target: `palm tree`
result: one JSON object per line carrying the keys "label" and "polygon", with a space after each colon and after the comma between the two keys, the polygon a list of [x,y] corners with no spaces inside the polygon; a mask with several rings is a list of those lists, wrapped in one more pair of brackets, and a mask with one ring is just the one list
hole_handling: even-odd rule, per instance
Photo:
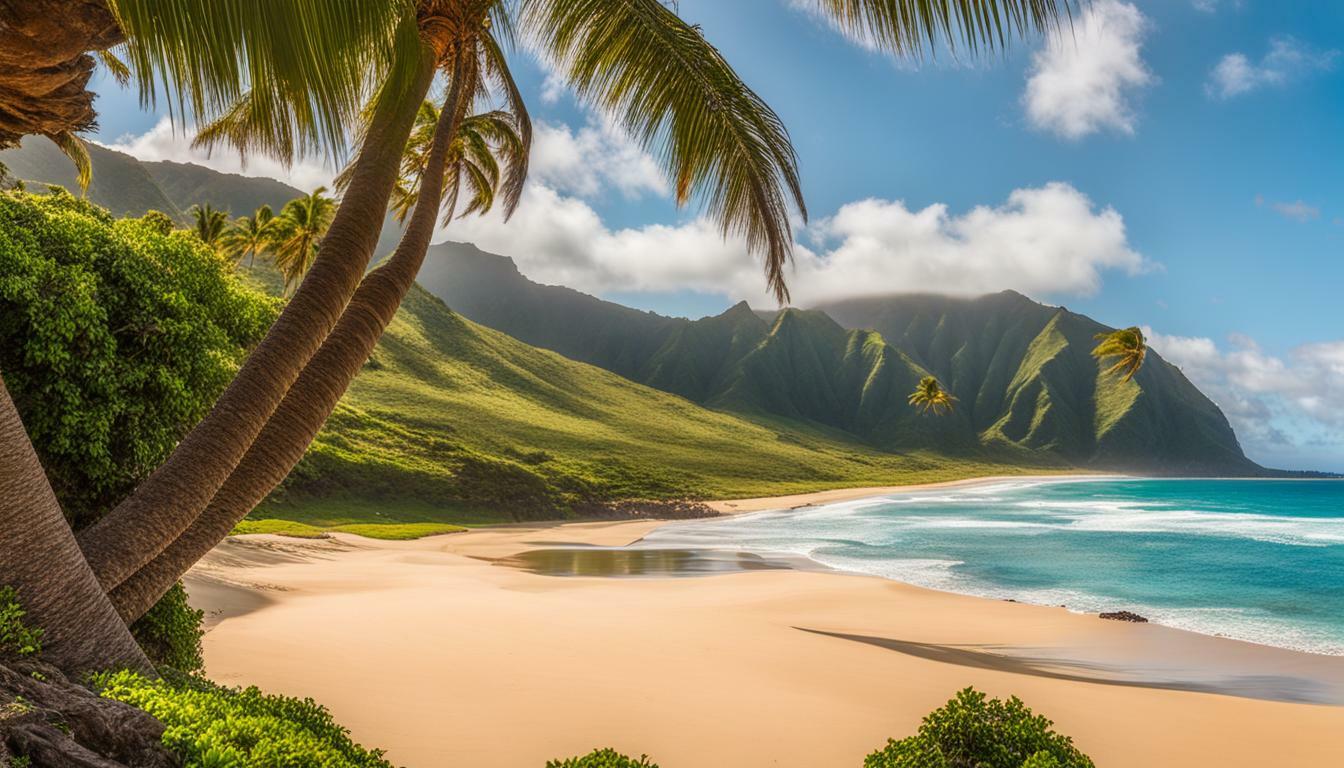
{"label": "palm tree", "polygon": [[234,261],[235,265],[241,265],[243,258],[248,259],[248,268],[252,267],[255,256],[269,252],[273,241],[273,227],[274,215],[270,206],[263,204],[252,215],[238,218],[229,229],[220,237],[220,247],[223,254]]}
{"label": "palm tree", "polygon": [[270,240],[273,248],[275,265],[285,277],[285,289],[287,293],[293,289],[313,265],[319,251],[321,240],[331,225],[337,208],[336,201],[325,194],[327,187],[319,187],[308,195],[291,200],[282,208],[281,213],[270,222]]}
{"label": "palm tree", "polygon": [[909,395],[908,402],[922,413],[927,414],[930,410],[936,415],[941,415],[953,412],[957,398],[943,388],[939,381],[934,376],[925,376],[920,381],[915,390]]}
{"label": "palm tree", "polygon": [[[464,191],[468,196],[467,204],[460,215],[483,214],[492,209],[501,180],[500,157],[516,164],[522,163],[521,170],[525,170],[529,142],[523,136],[531,131],[525,114],[523,120],[502,109],[465,117],[448,149],[445,173],[443,211],[445,225],[457,214],[457,204]],[[421,107],[403,158],[401,175],[392,193],[389,209],[399,223],[404,223],[416,206],[423,176],[442,112],[432,101],[426,100]],[[337,189],[343,189],[348,183],[348,176],[344,173],[335,178]]]}
{"label": "palm tree", "polygon": [[1119,374],[1124,382],[1132,380],[1142,367],[1146,357],[1147,348],[1146,341],[1141,329],[1136,327],[1095,334],[1094,339],[1100,342],[1091,353],[1097,360],[1115,359],[1116,361],[1104,374]]}
{"label": "palm tree", "polygon": [[[179,537],[143,567],[109,593],[115,607],[128,622],[139,618],[201,557],[213,548],[288,475],[299,461],[378,342],[420,269],[439,213],[452,218],[460,187],[466,186],[471,202],[462,215],[485,213],[502,191],[506,219],[517,206],[519,182],[526,172],[529,148],[515,127],[528,119],[496,112],[464,118],[458,140],[449,140],[450,113],[431,106],[421,112],[438,118],[427,146],[414,136],[406,146],[407,192],[415,201],[402,241],[388,259],[364,279],[331,335],[304,370],[243,459],[202,514]],[[492,137],[479,147],[459,139],[466,134]],[[476,174],[467,167],[494,169]]]}
{"label": "palm tree", "polygon": [[188,212],[192,218],[194,234],[204,243],[213,249],[219,249],[221,237],[224,233],[228,224],[227,213],[213,208],[210,203],[192,206]]}
{"label": "palm tree", "polygon": [[[36,622],[48,628],[49,660],[73,672],[123,664],[114,650],[130,637],[102,595],[106,610],[76,588],[82,572],[90,568],[104,589],[119,582],[170,542],[211,499],[340,314],[362,276],[378,236],[379,219],[397,175],[401,146],[433,78],[436,47],[420,37],[413,4],[394,0],[327,0],[323,2],[259,3],[236,0],[27,0],[0,5],[0,149],[31,133],[51,137],[79,162],[82,144],[67,139],[94,124],[93,94],[84,88],[95,59],[84,54],[126,43],[127,61],[146,101],[166,96],[176,116],[204,125],[240,98],[249,85],[263,87],[270,118],[303,139],[305,149],[320,146],[334,156],[344,152],[346,129],[357,117],[370,81],[380,82],[387,97],[374,111],[358,161],[358,182],[346,197],[344,232],[324,252],[326,264],[319,289],[293,297],[265,340],[256,348],[211,415],[185,436],[169,459],[104,519],[106,528],[79,532],[83,560],[55,557],[36,559],[46,566],[39,574],[16,565],[34,558],[31,542],[9,530],[41,525],[39,500],[12,493],[0,498],[0,582],[17,587]],[[16,462],[5,466],[25,488],[41,488],[42,466],[15,448]],[[90,648],[88,655],[60,650]]]}
{"label": "palm tree", "polygon": [[[148,673],[152,668],[121,620],[83,557],[4,384],[0,378],[0,514],[0,583],[16,586],[21,604],[43,628],[43,659],[55,659],[68,669],[86,670],[128,667]],[[4,501],[17,499],[23,506],[15,510]]]}
{"label": "palm tree", "polygon": [[[699,32],[654,0],[327,0],[323,2],[265,3],[231,0],[31,0],[0,6],[0,147],[28,134],[76,133],[93,125],[92,95],[83,88],[94,59],[83,54],[126,43],[126,61],[147,100],[163,92],[179,114],[202,126],[222,114],[238,127],[236,146],[288,155],[317,152],[340,156],[369,82],[382,83],[360,139],[350,183],[310,272],[208,417],[183,438],[171,457],[114,510],[78,536],[84,556],[104,589],[113,589],[171,544],[211,502],[335,326],[364,276],[399,169],[403,147],[436,71],[448,71],[458,94],[473,95],[482,81],[497,86],[516,115],[521,99],[507,71],[500,42],[509,45],[516,25],[552,59],[580,96],[613,116],[664,162],[682,204],[697,198],[726,234],[740,235],[764,260],[768,282],[782,300],[788,296],[783,273],[791,255],[790,202],[805,216],[792,148],[778,118],[739,78]],[[972,48],[1002,45],[1006,33],[1050,28],[1066,0],[978,0],[974,2],[909,4],[900,0],[816,0],[843,31],[900,54],[920,53],[942,38]],[[11,579],[7,563],[29,555],[0,535],[0,580],[44,595],[43,610],[85,611],[91,606],[56,599],[80,566],[64,562],[39,583]],[[0,497],[0,519],[22,525],[34,512],[29,499]],[[448,137],[456,136],[467,99],[457,98],[445,124]],[[91,621],[82,630],[92,636],[114,629]],[[11,470],[42,474],[35,461]],[[64,19],[54,31],[49,18]]]}

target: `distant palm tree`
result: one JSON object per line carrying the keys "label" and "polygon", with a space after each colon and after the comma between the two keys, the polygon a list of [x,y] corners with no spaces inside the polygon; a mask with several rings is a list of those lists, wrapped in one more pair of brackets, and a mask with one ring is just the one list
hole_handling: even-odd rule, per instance
{"label": "distant palm tree", "polygon": [[234,261],[236,265],[241,265],[242,259],[246,256],[250,269],[256,256],[270,251],[272,246],[274,214],[270,206],[264,204],[250,216],[238,218],[230,229],[224,233],[220,239],[221,252]]}
{"label": "distant palm tree", "polygon": [[[466,205],[459,215],[485,214],[492,208],[502,184],[501,159],[510,170],[526,167],[530,141],[525,141],[527,116],[518,117],[508,111],[495,110],[462,118],[447,151],[442,198],[444,224],[456,217],[459,200],[466,193]],[[439,106],[428,100],[421,106],[414,128],[406,145],[401,171],[388,207],[398,222],[405,223],[417,204],[423,176],[442,114]],[[350,180],[348,169],[335,179],[336,188],[343,190]],[[510,195],[509,211],[517,204]]]}
{"label": "distant palm tree", "polygon": [[196,205],[188,210],[193,220],[193,230],[200,240],[212,248],[218,249],[221,238],[228,224],[228,220],[226,212],[214,209],[208,202],[203,205]]}
{"label": "distant palm tree", "polygon": [[1141,329],[1136,326],[1125,329],[1095,334],[1094,339],[1100,342],[1091,354],[1099,360],[1114,358],[1116,363],[1103,373],[1107,374],[1120,373],[1123,381],[1130,381],[1140,370],[1146,358],[1147,344]]}
{"label": "distant palm tree", "polygon": [[276,267],[284,274],[286,292],[292,291],[311,267],[317,255],[322,238],[331,224],[336,212],[336,201],[325,194],[328,188],[322,186],[305,196],[289,201],[271,222],[272,232],[272,247]]}
{"label": "distant palm tree", "polygon": [[919,409],[921,413],[926,413],[932,410],[935,415],[942,415],[953,411],[957,398],[944,389],[938,380],[932,376],[927,376],[922,378],[914,392],[908,398],[908,403]]}

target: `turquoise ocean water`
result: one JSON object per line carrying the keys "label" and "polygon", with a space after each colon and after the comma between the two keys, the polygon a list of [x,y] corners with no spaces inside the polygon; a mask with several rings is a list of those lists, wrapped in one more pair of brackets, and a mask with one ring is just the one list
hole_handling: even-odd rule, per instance
{"label": "turquoise ocean water", "polygon": [[739,550],[765,555],[802,555],[830,568],[881,576],[935,589],[1049,605],[1063,604],[1076,611],[1133,610],[1167,626],[1316,653],[1344,655],[1344,481],[1127,479],[1076,481],[1022,481],[897,495],[818,507],[667,526],[647,537],[644,546]]}

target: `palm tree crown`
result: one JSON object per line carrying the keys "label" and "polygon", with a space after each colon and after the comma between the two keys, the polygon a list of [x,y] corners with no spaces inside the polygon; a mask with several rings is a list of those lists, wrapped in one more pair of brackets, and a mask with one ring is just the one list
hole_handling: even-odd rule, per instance
{"label": "palm tree crown", "polygon": [[285,278],[286,291],[292,291],[315,260],[322,238],[331,223],[336,211],[336,200],[326,195],[327,188],[323,186],[316,189],[308,195],[290,200],[270,223],[272,248],[276,267],[280,269]]}
{"label": "palm tree crown", "polygon": [[270,206],[264,204],[251,215],[238,218],[228,230],[220,238],[221,252],[239,266],[246,257],[250,268],[256,256],[269,252],[272,247],[274,214]]}
{"label": "palm tree crown", "polygon": [[[501,109],[464,117],[449,148],[446,164],[442,205],[445,225],[458,215],[483,214],[492,209],[503,184],[526,169],[530,148],[521,135],[519,118]],[[428,99],[420,108],[415,127],[406,146],[400,175],[388,206],[398,221],[404,223],[414,209],[419,197],[419,188],[441,114],[440,108]],[[510,216],[517,204],[518,196],[513,185],[506,190],[505,214]],[[343,189],[349,182],[348,170],[334,180],[338,189]],[[465,206],[460,213],[456,210],[465,192]]]}
{"label": "palm tree crown", "polygon": [[208,203],[201,205],[194,205],[189,211],[193,221],[193,231],[201,241],[212,248],[217,248],[228,224],[228,220],[226,212],[215,209]]}
{"label": "palm tree crown", "polygon": [[922,414],[931,411],[937,415],[953,412],[957,398],[943,388],[939,381],[934,376],[925,376],[920,381],[916,388],[908,398],[909,404],[916,407]]}
{"label": "palm tree crown", "polygon": [[1140,327],[1129,328],[1096,334],[1094,338],[1101,343],[1091,352],[1099,360],[1113,359],[1117,361],[1103,373],[1108,374],[1119,374],[1124,382],[1132,380],[1144,364],[1147,350],[1146,340]]}

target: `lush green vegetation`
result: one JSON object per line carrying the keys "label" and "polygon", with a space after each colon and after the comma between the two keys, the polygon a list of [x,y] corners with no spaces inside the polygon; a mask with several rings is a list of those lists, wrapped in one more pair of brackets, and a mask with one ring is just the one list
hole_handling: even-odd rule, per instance
{"label": "lush green vegetation", "polygon": [[102,696],[131,704],[153,715],[165,725],[163,744],[181,757],[186,768],[392,768],[378,750],[366,750],[351,740],[348,731],[337,724],[326,709],[311,700],[264,694],[255,688],[240,689],[223,687],[198,677],[171,674],[161,679],[150,679],[129,671],[100,674],[92,681]]}
{"label": "lush green vegetation", "polygon": [[168,455],[173,446],[208,410],[233,375],[249,346],[259,340],[275,314],[276,302],[232,277],[231,268],[187,231],[164,231],[161,220],[113,219],[105,210],[65,193],[46,195],[0,192],[0,368],[64,509],[76,528],[87,525],[120,500]]}
{"label": "lush green vegetation", "polygon": [[[1015,473],[1024,469],[983,459],[950,459],[930,450],[888,454],[826,428],[772,417],[749,418],[713,410],[526,344],[463,319],[420,288],[414,288],[368,364],[297,469],[253,520],[290,520],[322,528],[349,524],[475,523],[567,515],[594,501],[624,498],[700,498],[762,495],[866,484],[943,480],[983,473]],[[280,281],[258,268],[258,283],[273,287]]]}
{"label": "lush green vegetation", "polygon": [[170,589],[159,602],[131,626],[132,633],[150,660],[159,668],[166,668],[186,673],[197,673],[203,671],[204,663],[201,639],[204,633],[202,627],[204,612],[190,607],[185,587],[179,582]]}
{"label": "lush green vegetation", "polygon": [[[1089,318],[1009,292],[969,299],[930,295],[847,300],[812,311],[753,312],[743,303],[720,315],[693,321],[640,312],[557,286],[537,285],[521,275],[511,261],[462,244],[443,244],[430,255],[420,277],[423,284],[466,317],[526,341],[714,408],[815,422],[887,451],[930,450],[970,459],[1173,473],[1255,474],[1260,469],[1245,458],[1224,415],[1174,367],[1154,355],[1131,380],[1100,374],[1103,367],[1093,357],[1094,335],[1110,330]],[[909,394],[929,375],[958,405],[941,419],[924,418],[909,402]],[[1130,354],[1128,371],[1144,361]]]}
{"label": "lush green vegetation", "polygon": [[863,768],[1093,768],[1092,761],[1072,745],[1072,740],[1051,730],[1052,721],[1035,714],[1014,696],[1007,700],[989,699],[982,693],[969,688],[961,691],[943,707],[927,715],[916,734],[901,740],[889,740],[885,747],[866,756]]}
{"label": "lush green vegetation", "polygon": [[27,625],[24,621],[25,612],[18,601],[16,592],[11,586],[0,586],[0,657],[22,657],[34,655],[41,651],[42,630]]}
{"label": "lush green vegetation", "polygon": [[[206,413],[252,344],[259,340],[274,316],[278,302],[235,278],[231,267],[190,232],[174,230],[165,214],[152,213],[138,219],[113,219],[107,211],[63,192],[45,195],[0,192],[0,368],[64,510],[77,530],[91,523],[126,496],[137,483],[164,460],[180,438]],[[200,669],[200,613],[187,605],[185,592],[179,585],[131,629],[154,663],[188,671]]]}
{"label": "lush green vegetation", "polygon": [[646,754],[637,759],[623,755],[611,749],[599,749],[585,756],[547,762],[546,768],[658,768],[657,764],[650,762]]}

